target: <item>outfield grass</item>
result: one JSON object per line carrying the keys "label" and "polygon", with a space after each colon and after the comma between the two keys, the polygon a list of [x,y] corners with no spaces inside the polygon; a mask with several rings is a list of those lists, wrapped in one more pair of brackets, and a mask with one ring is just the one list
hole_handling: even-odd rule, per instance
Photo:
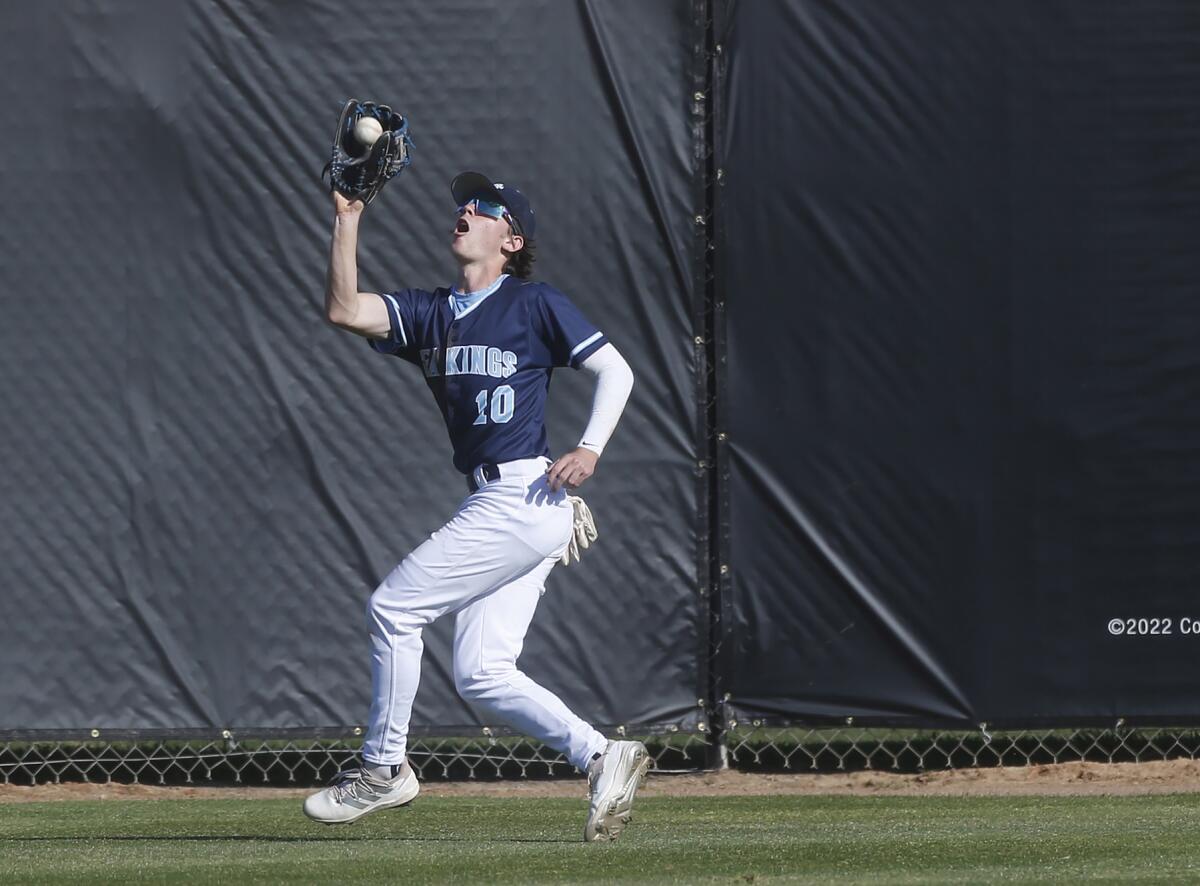
{"label": "outfield grass", "polygon": [[1093,878],[1125,883],[1200,881],[1200,852],[1196,847],[1200,795],[1026,798],[808,797],[642,798],[633,824],[616,845],[581,843],[583,801],[522,798],[421,798],[410,808],[382,812],[345,827],[325,827],[304,820],[297,800],[156,800],[61,802],[0,805],[0,883],[44,883],[99,881],[130,883],[508,883],[619,882],[642,883],[749,882],[845,883],[1046,882]]}

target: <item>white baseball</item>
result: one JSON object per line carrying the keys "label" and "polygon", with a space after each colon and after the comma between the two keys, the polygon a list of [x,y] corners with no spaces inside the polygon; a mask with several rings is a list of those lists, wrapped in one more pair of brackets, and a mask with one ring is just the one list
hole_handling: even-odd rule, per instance
{"label": "white baseball", "polygon": [[380,122],[374,117],[363,116],[356,123],[354,129],[355,138],[361,143],[369,147],[374,144],[383,133],[383,128]]}

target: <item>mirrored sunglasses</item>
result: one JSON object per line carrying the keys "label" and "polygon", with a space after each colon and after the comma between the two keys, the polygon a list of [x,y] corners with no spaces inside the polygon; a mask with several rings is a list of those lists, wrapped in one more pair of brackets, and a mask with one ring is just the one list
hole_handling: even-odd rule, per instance
{"label": "mirrored sunglasses", "polygon": [[462,214],[469,206],[473,206],[476,214],[483,215],[496,220],[505,220],[512,226],[514,230],[519,232],[520,228],[518,224],[510,214],[507,207],[502,204],[489,201],[478,198],[473,198],[458,207],[458,213]]}
{"label": "mirrored sunglasses", "polygon": [[466,210],[468,206],[473,206],[476,214],[484,215],[497,220],[504,218],[508,213],[507,207],[502,204],[488,201],[479,198],[472,198],[457,208],[460,214]]}

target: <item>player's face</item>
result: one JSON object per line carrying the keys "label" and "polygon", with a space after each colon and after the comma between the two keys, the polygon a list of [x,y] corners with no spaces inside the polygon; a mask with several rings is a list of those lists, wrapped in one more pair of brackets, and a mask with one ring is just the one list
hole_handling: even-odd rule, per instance
{"label": "player's face", "polygon": [[484,261],[502,256],[504,250],[514,251],[519,248],[520,238],[516,237],[518,245],[514,245],[514,234],[503,208],[473,200],[458,209],[458,214],[452,236],[452,250],[459,259],[465,261]]}

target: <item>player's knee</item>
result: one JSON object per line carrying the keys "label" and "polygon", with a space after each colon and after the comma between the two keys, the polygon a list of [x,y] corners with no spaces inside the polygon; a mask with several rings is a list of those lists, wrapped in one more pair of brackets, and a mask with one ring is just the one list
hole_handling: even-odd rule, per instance
{"label": "player's knee", "polygon": [[380,593],[380,589],[376,589],[368,599],[365,613],[369,625],[373,625],[379,618],[382,614],[382,602]]}
{"label": "player's knee", "polygon": [[389,614],[387,605],[379,588],[370,596],[366,609],[366,615],[369,628],[374,631],[384,628],[389,622]]}
{"label": "player's knee", "polygon": [[488,692],[488,683],[478,674],[473,673],[467,674],[455,673],[455,684],[457,692],[466,701],[478,701]]}
{"label": "player's knee", "polygon": [[485,702],[510,692],[510,686],[513,676],[518,673],[514,666],[506,668],[493,668],[467,673],[455,672],[455,683],[457,691],[463,699],[472,702]]}
{"label": "player's knee", "polygon": [[386,585],[382,585],[371,594],[366,610],[368,625],[371,631],[381,631],[390,633],[420,629],[427,621],[420,612],[406,606],[398,600]]}

